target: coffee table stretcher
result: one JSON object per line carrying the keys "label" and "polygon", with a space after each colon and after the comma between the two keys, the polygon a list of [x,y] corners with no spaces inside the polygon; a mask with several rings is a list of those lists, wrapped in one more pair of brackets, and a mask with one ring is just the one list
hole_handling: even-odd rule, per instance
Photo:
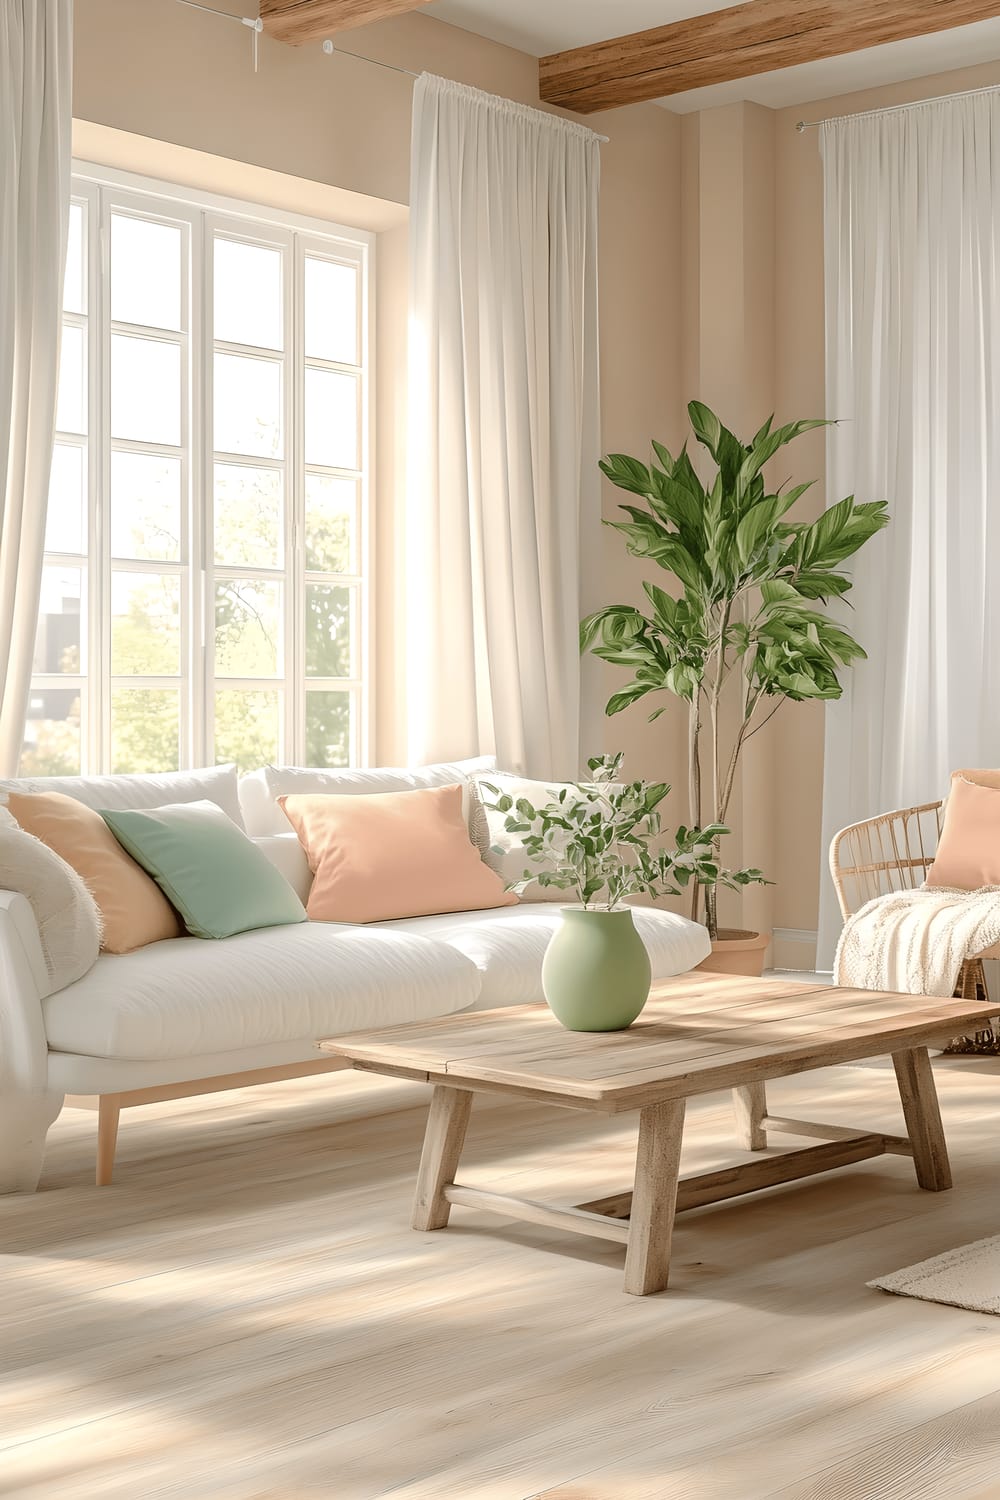
{"label": "coffee table stretcher", "polygon": [[[624,1291],[639,1296],[660,1292],[668,1287],[674,1219],[677,1213],[812,1176],[888,1153],[913,1156],[919,1187],[931,1191],[947,1190],[952,1185],[946,1145],[927,1049],[917,1049],[892,1055],[909,1138],[761,1115],[754,1123],[754,1140],[770,1126],[787,1133],[832,1136],[820,1145],[789,1151],[757,1161],[682,1178],[679,1170],[685,1112],[684,1099],[648,1106],[640,1111],[634,1189],[570,1208],[560,1207],[464,1185],[455,1180],[471,1112],[472,1091],[440,1084],[434,1087],[419,1169],[411,1227],[422,1232],[446,1228],[453,1204],[495,1213],[504,1217],[623,1243],[626,1247]],[[742,1121],[743,1100],[736,1100],[736,1116]],[[764,1100],[764,1085],[755,1085],[761,1105]]]}
{"label": "coffee table stretcher", "polygon": [[[951,1187],[951,1172],[926,1043],[937,1044],[971,1018],[973,1007],[943,1000],[707,976],[681,976],[656,988],[646,1021],[630,1032],[597,1038],[562,1033],[542,1006],[523,1007],[511,1012],[480,1012],[331,1040],[323,1045],[363,1070],[426,1080],[434,1085],[417,1182],[412,1222],[418,1231],[444,1229],[455,1204],[623,1244],[626,1248],[625,1290],[636,1296],[659,1292],[668,1286],[673,1225],[676,1213],[793,1181],[888,1153],[912,1156],[919,1187],[936,1192]],[[635,1176],[632,1190],[567,1208],[464,1185],[457,1178],[474,1092],[498,1092],[576,1109],[639,1113]],[[766,1080],[887,1052],[892,1057],[908,1135],[900,1136],[767,1115]],[[766,1150],[769,1132],[819,1137],[819,1144],[680,1179],[679,1168],[686,1098],[729,1084],[739,1143],[748,1152]]]}

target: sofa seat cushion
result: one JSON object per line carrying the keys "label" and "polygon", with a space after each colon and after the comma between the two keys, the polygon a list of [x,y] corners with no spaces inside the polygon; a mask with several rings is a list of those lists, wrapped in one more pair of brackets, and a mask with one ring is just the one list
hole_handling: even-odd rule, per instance
{"label": "sofa seat cushion", "polygon": [[[541,968],[546,948],[561,919],[562,907],[547,902],[526,904],[494,910],[422,917],[380,924],[376,931],[393,930],[436,939],[468,957],[480,971],[482,985],[475,1010],[542,1001]],[[635,923],[650,955],[654,982],[692,969],[711,953],[711,946],[706,927],[660,909],[634,908]]]}
{"label": "sofa seat cushion", "polygon": [[260,929],[212,943],[191,937],[157,943],[127,955],[103,955],[87,975],[42,1003],[49,1049],[98,1057],[147,1060],[187,1057],[392,1025],[447,1014],[469,1007],[477,998],[481,980],[474,963],[457,948],[411,934],[307,922],[299,925]]}

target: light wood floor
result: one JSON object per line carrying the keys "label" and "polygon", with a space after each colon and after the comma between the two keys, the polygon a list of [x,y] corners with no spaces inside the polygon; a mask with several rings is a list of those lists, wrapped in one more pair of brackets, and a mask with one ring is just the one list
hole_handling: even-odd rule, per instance
{"label": "light wood floor", "polygon": [[[419,1087],[344,1074],[138,1110],[124,1116],[115,1186],[92,1188],[94,1116],[66,1111],[56,1127],[40,1194],[0,1200],[0,1494],[20,1500],[145,1500],[149,1497],[308,1500],[536,1500],[952,1500],[1000,1496],[1000,1320],[866,1291],[867,1278],[1000,1230],[1000,1064],[971,1058],[936,1063],[957,1185],[951,1194],[919,1193],[907,1159],[886,1156],[822,1179],[685,1215],[678,1224],[672,1291],[646,1300],[623,1295],[621,1248],[455,1209],[450,1230],[421,1237],[406,1227],[427,1096]],[[462,1177],[521,1195],[571,1203],[627,1185],[636,1121],[596,1119],[546,1107],[477,1102]],[[880,1062],[774,1085],[774,1112],[899,1130],[892,1069]],[[712,1096],[690,1109],[685,1171],[732,1161],[727,1100]]]}

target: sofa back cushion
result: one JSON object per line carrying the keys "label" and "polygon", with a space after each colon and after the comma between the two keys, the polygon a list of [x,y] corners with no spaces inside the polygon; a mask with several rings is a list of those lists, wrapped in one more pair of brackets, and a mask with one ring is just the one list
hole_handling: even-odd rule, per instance
{"label": "sofa back cushion", "polygon": [[313,879],[306,853],[296,833],[290,829],[282,834],[254,836],[252,841],[276,869],[280,871],[305,906],[308,901]]}
{"label": "sofa back cushion", "polygon": [[82,879],[68,863],[34,836],[5,817],[0,820],[0,889],[22,893],[31,905],[37,926],[47,975],[47,994],[56,993],[87,974],[99,957],[101,925],[97,906]]}
{"label": "sofa back cushion", "polygon": [[0,779],[0,802],[6,802],[9,793],[59,793],[71,797],[96,811],[126,809],[144,809],[203,800],[217,804],[238,827],[243,827],[239,796],[237,768],[233,763],[221,766],[174,772],[114,776],[54,777]]}
{"label": "sofa back cushion", "polygon": [[335,794],[341,796],[373,794],[468,783],[471,788],[466,810],[472,807],[471,782],[473,777],[494,770],[495,758],[486,756],[452,763],[443,763],[413,768],[364,768],[334,769],[269,766],[243,777],[239,784],[239,794],[246,830],[252,836],[280,834],[288,832],[288,821],[278,805],[278,798],[285,795]]}
{"label": "sofa back cushion", "polygon": [[80,875],[95,901],[102,917],[104,950],[113,953],[126,953],[154,942],[178,937],[183,929],[173,908],[153,879],[127,854],[100,814],[74,798],[55,792],[26,793],[10,792],[7,807],[18,823],[66,861]]}
{"label": "sofa back cushion", "polygon": [[500,878],[486,866],[469,836],[463,805],[463,784],[370,795],[281,795],[279,802],[304,846],[314,876],[307,907],[311,920],[366,923],[432,914],[492,908],[516,904],[516,897],[506,892]]}
{"label": "sofa back cushion", "polygon": [[143,810],[107,810],[103,816],[117,839],[155,880],[182,918],[189,934],[206,939],[220,939],[251,930],[306,921],[305,909],[286,879],[253,843],[214,803],[203,801]]}

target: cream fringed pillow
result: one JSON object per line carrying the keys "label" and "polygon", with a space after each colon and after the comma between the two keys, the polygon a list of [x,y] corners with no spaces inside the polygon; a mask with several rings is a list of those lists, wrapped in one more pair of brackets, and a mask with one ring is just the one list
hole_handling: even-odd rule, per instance
{"label": "cream fringed pillow", "polygon": [[507,892],[500,877],[485,864],[470,838],[463,808],[463,785],[366,795],[283,795],[277,799],[304,846],[314,878],[306,906],[310,920],[361,923],[516,905],[517,897]]}
{"label": "cream fringed pillow", "polygon": [[49,983],[49,994],[63,989],[87,973],[97,960],[101,941],[101,927],[98,909],[81,877],[61,858],[39,840],[5,818],[0,821],[0,889],[22,893],[31,904],[38,927]]}

